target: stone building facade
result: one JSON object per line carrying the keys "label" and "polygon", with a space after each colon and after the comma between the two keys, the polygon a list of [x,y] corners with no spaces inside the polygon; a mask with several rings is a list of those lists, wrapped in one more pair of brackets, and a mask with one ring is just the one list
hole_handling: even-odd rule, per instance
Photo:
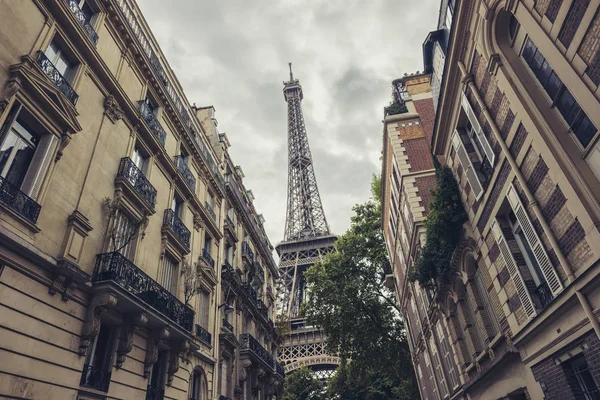
{"label": "stone building facade", "polygon": [[[583,0],[513,1],[500,0],[443,2],[437,31],[447,30],[447,46],[441,45],[444,63],[432,63],[434,46],[426,46],[426,71],[435,76],[443,68],[431,141],[432,152],[442,165],[453,171],[468,218],[449,266],[452,279],[427,291],[407,278],[425,242],[419,208],[422,204],[410,200],[408,191],[407,251],[402,249],[402,234],[385,232],[395,274],[388,279],[405,314],[415,368],[423,399],[465,398],[478,399],[593,399],[599,397],[600,298],[598,294],[600,263],[600,140],[599,63],[599,2]],[[394,142],[403,141],[396,129],[398,114],[385,117],[384,154],[385,209],[391,209],[405,198],[391,200],[392,186],[401,194],[407,181]],[[410,193],[414,197],[428,197],[420,187]],[[393,163],[398,163],[399,184],[394,182]],[[438,34],[429,36],[426,44],[438,41]],[[407,214],[398,210],[398,223]]]}
{"label": "stone building facade", "polygon": [[0,142],[0,397],[26,399],[280,399],[283,375],[275,360],[279,338],[273,324],[273,283],[278,276],[262,221],[252,205],[252,194],[244,188],[241,170],[229,159],[227,136],[218,132],[213,107],[191,107],[134,0],[25,0],[0,3]]}

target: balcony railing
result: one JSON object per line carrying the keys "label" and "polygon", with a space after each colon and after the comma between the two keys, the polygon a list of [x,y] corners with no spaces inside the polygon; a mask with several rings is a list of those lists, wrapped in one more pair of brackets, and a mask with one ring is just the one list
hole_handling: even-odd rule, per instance
{"label": "balcony railing", "polygon": [[192,190],[194,193],[196,189],[196,179],[186,163],[186,159],[181,156],[176,156],[175,159],[176,166],[178,170],[182,175]]}
{"label": "balcony railing", "polygon": [[125,291],[135,296],[178,325],[191,333],[193,328],[194,312],[180,301],[172,294],[151,278],[134,264],[121,254],[117,252],[98,254],[92,280],[93,283],[111,281],[122,287]]}
{"label": "balcony railing", "polygon": [[86,20],[86,16],[79,7],[78,2],[71,0],[66,0],[68,6],[71,10],[75,17],[86,32],[88,36],[94,45],[96,45],[99,38],[96,32],[90,23]]}
{"label": "balcony railing", "polygon": [[153,208],[155,207],[157,191],[156,190],[142,172],[130,158],[126,157],[121,159],[117,175],[124,178],[131,183],[137,193]]}
{"label": "balcony railing", "polygon": [[215,263],[210,253],[207,249],[203,249],[202,257],[213,269]]}
{"label": "balcony railing", "polygon": [[223,264],[223,268],[224,272],[233,276],[234,272],[234,269],[230,262],[226,259],[225,259]]}
{"label": "balcony railing", "polygon": [[180,219],[176,216],[175,212],[171,209],[166,209],[164,213],[163,226],[169,227],[180,242],[185,245],[185,247],[189,249],[190,245],[190,239],[191,233]]}
{"label": "balcony railing", "polygon": [[231,332],[233,333],[234,332],[234,328],[232,324],[230,323],[225,319],[223,319],[222,324],[223,322],[223,326]]}
{"label": "balcony railing", "polygon": [[160,143],[164,146],[166,141],[166,133],[153,111],[148,104],[144,101],[140,101],[138,102],[140,114],[142,117],[148,124]]}
{"label": "balcony railing", "polygon": [[222,188],[224,184],[223,179],[218,167],[209,151],[204,143],[196,132],[193,121],[188,112],[189,104],[186,99],[182,100],[174,86],[163,68],[159,59],[153,49],[149,39],[146,36],[142,27],[133,11],[129,0],[117,0],[117,4],[122,14],[124,19],[129,26],[141,49],[148,59],[150,66],[157,76],[167,95],[173,103],[175,111],[179,116],[183,125],[199,145],[201,152],[215,179]]}
{"label": "balcony railing", "polygon": [[111,373],[112,372],[96,368],[91,365],[86,364],[84,366],[80,382],[80,386],[89,388],[103,392],[107,392],[110,384],[111,378]]}
{"label": "balcony railing", "polygon": [[44,72],[63,95],[74,105],[76,105],[79,96],[74,90],[69,83],[56,68],[50,60],[46,56],[42,51],[38,51],[38,56],[37,60],[38,64]]}
{"label": "balcony railing", "polygon": [[254,259],[254,254],[249,245],[247,242],[243,242],[242,245],[242,254],[243,256],[247,256],[252,263]]}
{"label": "balcony railing", "polygon": [[275,370],[277,374],[283,377],[285,376],[285,370],[283,366],[279,362],[275,361]]}
{"label": "balcony railing", "polygon": [[266,318],[268,318],[268,308],[266,304],[260,299],[258,299],[257,302],[257,307],[260,313]]}
{"label": "balcony railing", "polygon": [[255,354],[256,356],[270,366],[273,367],[275,362],[273,357],[254,337],[250,334],[246,333],[241,335],[240,339],[241,345],[241,350],[248,350]]}
{"label": "balcony railing", "polygon": [[211,345],[212,340],[212,336],[210,332],[209,332],[199,324],[196,324],[196,336],[209,345]]}
{"label": "balcony railing", "polygon": [[224,395],[220,395],[219,400],[232,400],[232,399]]}
{"label": "balcony railing", "polygon": [[535,290],[535,294],[536,294],[540,302],[541,309],[545,308],[552,302],[554,298],[551,292],[547,283],[546,282],[542,282]]}
{"label": "balcony railing", "polygon": [[163,400],[164,398],[164,389],[151,386],[148,386],[147,389],[146,396],[146,400]]}
{"label": "balcony railing", "polygon": [[245,283],[243,287],[246,292],[254,304],[256,304],[257,298],[258,297],[257,292],[249,283]]}
{"label": "balcony railing", "polygon": [[257,262],[254,263],[255,272],[256,276],[262,281],[260,282],[264,282],[265,277],[264,270],[261,264]]}
{"label": "balcony railing", "polygon": [[0,176],[0,203],[1,203],[29,221],[34,224],[36,223],[41,209],[40,205],[5,179]]}
{"label": "balcony railing", "polygon": [[208,213],[215,222],[217,218],[213,208],[206,200],[205,205],[205,207]]}

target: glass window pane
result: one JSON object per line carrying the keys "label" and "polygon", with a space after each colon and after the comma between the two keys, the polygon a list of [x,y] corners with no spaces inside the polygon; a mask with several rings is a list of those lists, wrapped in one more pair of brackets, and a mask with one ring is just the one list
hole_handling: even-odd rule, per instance
{"label": "glass window pane", "polygon": [[81,7],[81,10],[84,16],[85,16],[85,21],[89,23],[94,13],[88,4],[84,2]]}
{"label": "glass window pane", "polygon": [[530,66],[535,75],[537,76],[540,69],[545,60],[544,56],[543,56],[539,50],[538,50],[534,56],[530,64]]}
{"label": "glass window pane", "polygon": [[578,117],[580,113],[581,109],[578,103],[576,101],[571,108],[569,112],[565,117],[565,119],[569,125],[570,126],[572,126]]}
{"label": "glass window pane", "polygon": [[531,40],[528,39],[522,53],[522,55],[525,61],[529,64],[530,64],[537,49],[536,47]]}
{"label": "glass window pane", "polygon": [[20,140],[15,144],[15,151],[13,159],[5,178],[16,187],[20,187],[31,162],[35,149],[29,146],[24,141]]}
{"label": "glass window pane", "polygon": [[590,120],[587,115],[582,113],[581,121],[577,125],[574,129],[574,133],[584,148],[587,147],[594,136],[596,134],[597,130],[595,126]]}
{"label": "glass window pane", "polygon": [[551,74],[545,87],[546,91],[551,98],[555,99],[562,85],[562,82],[553,70]]}
{"label": "glass window pane", "polygon": [[59,49],[57,45],[53,42],[48,46],[48,47],[45,52],[45,54],[49,60],[53,63],[56,61],[57,55],[59,51]]}
{"label": "glass window pane", "polygon": [[544,60],[539,71],[537,75],[537,77],[541,84],[545,87],[548,80],[553,70],[550,66],[546,60]]}
{"label": "glass window pane", "polygon": [[13,149],[19,139],[17,135],[11,130],[10,130],[7,136],[3,142],[0,148],[0,172],[3,171],[9,159]]}
{"label": "glass window pane", "polygon": [[566,88],[556,101],[556,107],[566,120],[567,116],[572,107],[575,102],[575,100],[569,91]]}

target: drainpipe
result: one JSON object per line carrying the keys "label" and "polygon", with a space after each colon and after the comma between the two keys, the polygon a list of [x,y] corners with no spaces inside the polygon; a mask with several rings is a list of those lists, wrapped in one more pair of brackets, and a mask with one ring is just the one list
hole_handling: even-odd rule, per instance
{"label": "drainpipe", "polygon": [[591,306],[587,297],[580,291],[576,291],[577,297],[581,304],[584,311],[592,326],[598,338],[600,338],[600,324],[595,316]]}

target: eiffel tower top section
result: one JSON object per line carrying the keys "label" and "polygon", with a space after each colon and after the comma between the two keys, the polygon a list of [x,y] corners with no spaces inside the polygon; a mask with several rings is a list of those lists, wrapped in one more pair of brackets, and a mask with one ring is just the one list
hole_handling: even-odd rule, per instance
{"label": "eiffel tower top section", "polygon": [[283,93],[288,106],[288,188],[287,211],[284,238],[284,242],[310,239],[330,235],[330,231],[324,213],[318,189],[301,106],[301,102],[303,98],[303,91],[298,79],[294,79],[290,62],[290,80],[284,83]]}

